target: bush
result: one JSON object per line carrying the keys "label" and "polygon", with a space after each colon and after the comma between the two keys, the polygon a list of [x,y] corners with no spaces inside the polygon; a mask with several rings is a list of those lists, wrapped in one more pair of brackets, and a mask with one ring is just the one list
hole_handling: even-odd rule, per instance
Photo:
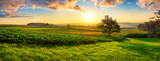
{"label": "bush", "polygon": [[137,34],[129,34],[124,37],[135,38],[148,38],[148,34],[141,34],[135,33]]}
{"label": "bush", "polygon": [[149,38],[160,38],[160,32],[149,32]]}
{"label": "bush", "polygon": [[160,38],[160,32],[157,32],[155,37],[158,38]]}

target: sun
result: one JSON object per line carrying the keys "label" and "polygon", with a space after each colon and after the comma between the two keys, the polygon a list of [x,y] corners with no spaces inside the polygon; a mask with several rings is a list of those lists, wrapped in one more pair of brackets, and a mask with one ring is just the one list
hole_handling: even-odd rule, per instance
{"label": "sun", "polygon": [[88,12],[84,12],[83,15],[84,20],[87,22],[92,22],[93,20],[93,14]]}

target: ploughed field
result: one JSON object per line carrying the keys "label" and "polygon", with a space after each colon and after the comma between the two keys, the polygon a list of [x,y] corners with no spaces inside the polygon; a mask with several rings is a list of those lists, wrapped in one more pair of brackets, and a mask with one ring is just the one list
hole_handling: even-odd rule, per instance
{"label": "ploughed field", "polygon": [[74,60],[81,61],[139,61],[160,61],[160,38],[128,38],[120,37],[119,35],[123,36],[128,34],[131,33],[146,33],[135,29],[123,29],[121,30],[121,34],[113,34],[116,36],[112,37],[107,37],[102,34],[99,30],[89,29],[82,29],[74,28],[70,29],[62,28],[39,28],[21,27],[0,27],[0,61],[50,61],[76,61]]}

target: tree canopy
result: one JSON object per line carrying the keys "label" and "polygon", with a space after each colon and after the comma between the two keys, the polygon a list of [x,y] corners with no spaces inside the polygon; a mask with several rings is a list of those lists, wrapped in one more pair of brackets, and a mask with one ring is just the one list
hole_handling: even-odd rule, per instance
{"label": "tree canopy", "polygon": [[102,30],[102,33],[106,35],[107,33],[110,37],[112,33],[116,32],[120,32],[120,27],[116,21],[117,20],[113,20],[111,17],[110,18],[107,14],[104,19],[100,20],[102,21],[99,26],[99,28],[103,29]]}
{"label": "tree canopy", "polygon": [[142,24],[137,25],[137,28],[142,31],[147,31],[149,33],[149,37],[160,37],[160,10],[157,10],[157,12],[154,12],[155,16],[150,18],[150,21],[149,22],[145,22]]}
{"label": "tree canopy", "polygon": [[139,30],[152,32],[152,31],[156,32],[160,32],[160,10],[156,10],[158,11],[154,13],[156,15],[153,17],[151,17],[149,22],[145,22],[142,24],[137,25],[137,27]]}

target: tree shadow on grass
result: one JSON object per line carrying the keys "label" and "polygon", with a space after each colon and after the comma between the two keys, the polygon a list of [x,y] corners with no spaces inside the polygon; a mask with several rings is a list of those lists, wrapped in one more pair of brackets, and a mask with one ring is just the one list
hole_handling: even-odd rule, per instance
{"label": "tree shadow on grass", "polygon": [[160,38],[134,38],[134,39],[147,42],[160,42]]}
{"label": "tree shadow on grass", "polygon": [[151,58],[156,60],[160,60],[160,46],[152,46],[144,44],[135,43],[125,42],[120,42],[122,43],[118,45],[118,46],[128,50],[131,51],[139,53],[142,55],[147,56]]}
{"label": "tree shadow on grass", "polygon": [[105,40],[103,40],[91,41],[92,40],[88,41],[89,40],[83,41],[69,41],[65,43],[63,42],[60,43],[60,42],[55,43],[57,42],[53,43],[46,42],[38,43],[24,43],[12,42],[7,43],[9,42],[0,42],[0,44],[16,44],[17,46],[15,47],[21,48],[25,46],[30,47],[38,47],[36,46],[50,48],[60,46],[76,46],[83,45],[94,44],[98,43],[111,42],[111,40],[107,39]]}
{"label": "tree shadow on grass", "polygon": [[113,41],[121,42],[128,41],[129,41],[126,37],[118,36],[107,36],[107,38]]}

